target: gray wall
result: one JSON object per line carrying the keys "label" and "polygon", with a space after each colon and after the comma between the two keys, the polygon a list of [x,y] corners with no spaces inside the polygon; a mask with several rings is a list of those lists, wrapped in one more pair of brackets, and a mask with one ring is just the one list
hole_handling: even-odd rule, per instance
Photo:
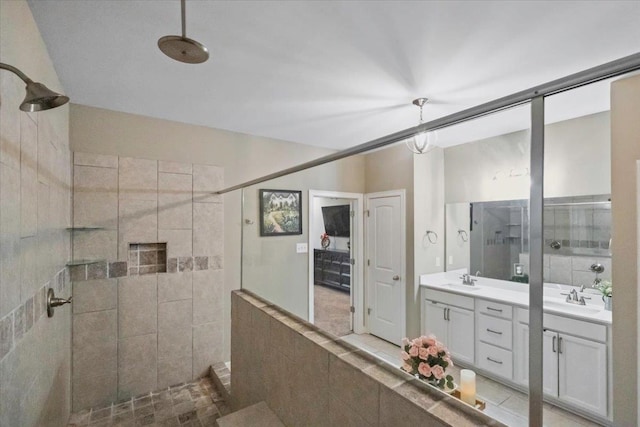
{"label": "gray wall", "polygon": [[[68,106],[31,115],[18,110],[24,96],[24,83],[16,76],[2,69],[0,73],[0,332],[0,426],[66,426],[70,408],[70,368],[71,310],[69,306],[56,309],[54,318],[48,318],[45,311],[45,294],[48,287],[54,288],[58,296],[69,297],[70,289],[65,264],[70,255],[69,233],[64,229],[70,225],[70,157],[68,131]],[[27,4],[23,1],[1,1],[0,6],[0,49],[2,61],[18,67],[34,80],[41,81],[53,89],[64,93]]]}
{"label": "gray wall", "polygon": [[[223,185],[223,169],[216,166],[74,152],[74,227],[102,227],[98,230],[78,230],[73,233],[73,259],[101,259],[99,263],[75,266],[70,269],[75,299],[73,321],[73,411],[102,406],[150,391],[194,379],[207,374],[209,365],[228,359],[229,349],[224,346],[224,272],[223,197],[208,194]],[[147,256],[157,257],[168,262],[153,261],[164,272],[149,271],[145,274],[133,267],[143,255],[129,250],[130,243],[151,243],[166,242],[166,252],[146,252]]]}

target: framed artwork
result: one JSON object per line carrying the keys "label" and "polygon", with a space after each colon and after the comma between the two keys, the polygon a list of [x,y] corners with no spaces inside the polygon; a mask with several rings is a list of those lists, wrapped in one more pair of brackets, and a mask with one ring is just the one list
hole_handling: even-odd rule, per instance
{"label": "framed artwork", "polygon": [[302,206],[301,191],[259,189],[260,207],[260,236],[266,236],[298,235],[302,234]]}

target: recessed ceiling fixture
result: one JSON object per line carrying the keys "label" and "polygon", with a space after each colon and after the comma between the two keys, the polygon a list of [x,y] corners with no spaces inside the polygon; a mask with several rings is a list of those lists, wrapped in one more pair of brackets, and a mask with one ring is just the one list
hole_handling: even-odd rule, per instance
{"label": "recessed ceiling fixture", "polygon": [[202,44],[195,40],[186,37],[186,15],[185,0],[181,0],[182,36],[170,35],[162,37],[158,40],[158,46],[163,53],[173,59],[181,62],[195,64],[205,62],[209,57],[208,49]]}
{"label": "recessed ceiling fixture", "polygon": [[[422,154],[428,152],[433,148],[437,138],[436,131],[427,131],[414,135],[413,137],[406,140],[406,145],[414,154]],[[412,103],[420,108],[420,117],[419,124],[423,124],[423,106],[428,102],[428,98],[418,98],[412,101]]]}
{"label": "recessed ceiling fixture", "polygon": [[26,83],[26,94],[25,98],[19,107],[21,111],[30,112],[36,112],[51,109],[65,104],[69,101],[68,97],[57,93],[51,90],[41,83],[35,82],[28,77],[18,69],[10,65],[4,63],[0,63],[0,69],[4,69],[10,71],[15,74]]}

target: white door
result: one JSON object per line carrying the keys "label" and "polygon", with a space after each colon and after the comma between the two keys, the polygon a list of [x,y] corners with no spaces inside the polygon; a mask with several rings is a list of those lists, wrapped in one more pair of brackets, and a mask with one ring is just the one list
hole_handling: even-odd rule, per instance
{"label": "white door", "polygon": [[473,364],[475,360],[474,355],[475,355],[474,346],[475,348],[474,331],[474,311],[454,307],[449,307],[447,311],[448,328],[447,345],[454,359],[468,363]]}
{"label": "white door", "polygon": [[607,415],[607,350],[605,344],[567,335],[559,334],[559,386],[558,395],[560,399],[577,406],[605,416]]}
{"label": "white door", "polygon": [[395,344],[400,344],[404,330],[404,261],[404,243],[403,198],[401,194],[396,194],[380,197],[368,196],[367,238],[368,260],[368,274],[367,287],[368,297],[369,329],[370,333]]}

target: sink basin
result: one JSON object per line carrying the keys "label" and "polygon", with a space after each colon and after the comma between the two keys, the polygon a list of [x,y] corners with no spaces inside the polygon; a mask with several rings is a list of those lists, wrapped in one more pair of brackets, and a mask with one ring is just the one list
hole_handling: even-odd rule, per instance
{"label": "sink basin", "polygon": [[445,287],[456,290],[469,291],[477,291],[481,289],[481,287],[476,285],[472,286],[468,285],[457,284],[451,283],[450,283],[442,285]]}
{"label": "sink basin", "polygon": [[548,301],[544,301],[543,306],[545,309],[549,309],[566,313],[570,313],[582,315],[588,315],[597,313],[603,310],[597,307],[583,306],[565,302]]}

